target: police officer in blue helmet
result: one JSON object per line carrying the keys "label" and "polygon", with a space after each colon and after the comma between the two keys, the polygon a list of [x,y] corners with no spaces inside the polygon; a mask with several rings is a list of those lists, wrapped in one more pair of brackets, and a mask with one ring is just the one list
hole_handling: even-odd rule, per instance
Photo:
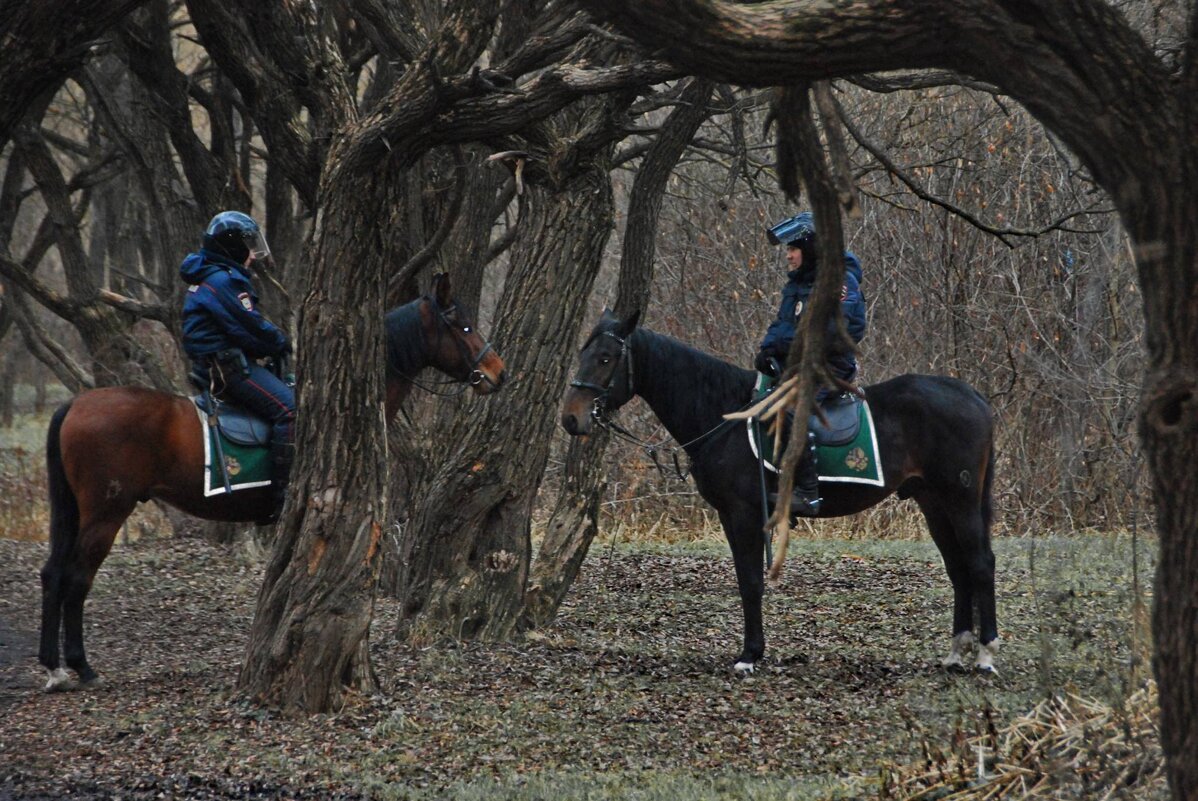
{"label": "police officer in blue helmet", "polygon": [[[754,364],[758,371],[772,378],[778,377],[785,362],[802,315],[808,306],[819,266],[814,222],[811,212],[803,212],[778,223],[767,230],[767,237],[771,244],[785,244],[788,271],[777,316],[769,326],[760,346]],[[864,297],[860,287],[862,272],[860,260],[847,250],[844,255],[844,281],[841,294],[841,305],[847,331],[855,344],[864,337],[866,322]],[[792,509],[802,516],[817,516],[820,504],[814,442],[809,441],[807,451],[797,468]],[[854,349],[844,342],[833,318],[826,334],[826,364],[832,375],[847,382],[855,378],[858,367]],[[816,403],[823,402],[834,390],[822,386],[817,390]]]}
{"label": "police officer in blue helmet", "polygon": [[222,211],[212,218],[203,235],[201,250],[187,255],[180,267],[181,278],[189,285],[183,306],[183,346],[193,365],[193,374],[205,382],[216,396],[242,406],[269,421],[272,427],[271,462],[274,508],[260,523],[275,522],[281,510],[294,453],[295,399],[291,385],[260,364],[258,359],[271,358],[278,364],[293,351],[287,336],[262,314],[251,278],[251,265],[268,257],[270,253],[263,231],[252,217],[240,211]]}

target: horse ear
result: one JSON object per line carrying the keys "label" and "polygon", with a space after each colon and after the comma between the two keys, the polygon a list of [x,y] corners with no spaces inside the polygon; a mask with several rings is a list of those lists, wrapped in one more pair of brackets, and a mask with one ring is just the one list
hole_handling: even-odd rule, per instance
{"label": "horse ear", "polygon": [[433,276],[433,295],[438,305],[443,308],[447,307],[452,303],[451,284],[448,273],[438,273]]}
{"label": "horse ear", "polygon": [[638,323],[640,315],[639,309],[632,313],[628,318],[620,323],[617,330],[618,334],[622,337],[627,337],[634,331]]}

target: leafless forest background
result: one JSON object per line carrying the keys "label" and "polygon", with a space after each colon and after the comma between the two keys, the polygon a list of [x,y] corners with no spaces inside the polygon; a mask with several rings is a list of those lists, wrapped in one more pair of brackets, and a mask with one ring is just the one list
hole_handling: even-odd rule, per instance
{"label": "leafless forest background", "polygon": [[[859,355],[865,384],[907,371],[957,375],[981,389],[999,412],[998,532],[1025,536],[1048,530],[1122,527],[1147,512],[1147,494],[1133,430],[1143,351],[1135,278],[1125,240],[1108,201],[1073,160],[1019,107],[981,89],[950,86],[898,90],[898,80],[879,93],[842,81],[834,87],[848,127],[850,160],[861,197],[862,217],[847,222],[848,243],[864,263],[870,325]],[[784,276],[781,252],[765,242],[765,227],[795,210],[778,193],[762,94],[725,88],[670,179],[656,238],[657,259],[646,324],[746,367],[772,314]],[[173,311],[182,292],[174,271],[184,252],[160,253],[152,246],[155,215],[114,139],[114,101],[133,117],[141,113],[118,61],[107,59],[108,82],[70,83],[57,95],[40,127],[41,137],[73,194],[88,266],[95,283],[142,304],[132,335],[151,356],[149,369],[133,371],[133,380],[154,384],[160,359],[171,386],[184,392]],[[112,383],[111,377],[88,375],[89,358],[75,328],[6,281],[0,313],[0,425],[11,427],[15,411],[44,406],[48,386]],[[661,474],[638,448],[620,444],[612,448],[606,525],[686,535],[710,517],[700,499],[670,471]],[[7,245],[12,254],[36,254],[53,228],[44,201],[13,163],[11,145],[1,160],[21,201]],[[309,219],[268,220],[282,287],[293,287],[303,269],[302,236]],[[907,510],[892,503],[847,522],[820,524],[820,530],[876,536],[906,532]],[[623,213],[617,210],[616,228],[588,305],[588,322],[615,299]],[[251,130],[239,130],[240,152],[258,209],[265,209],[265,152]],[[478,314],[480,326],[490,328],[507,266],[502,254],[485,267]],[[623,413],[644,438],[670,444],[639,402]],[[37,269],[38,277],[69,295],[60,260],[52,250]],[[614,174],[618,208],[623,210],[638,164],[630,158]],[[565,436],[560,435],[542,493],[555,486]],[[288,298],[270,289],[267,309],[286,322]],[[472,151],[467,169],[485,175],[484,154]],[[454,269],[449,248],[428,269]],[[429,419],[428,400],[417,400],[414,420]],[[214,74],[197,67],[196,78],[215,91]],[[493,239],[503,238],[511,217],[497,219]],[[651,140],[633,136],[624,144],[631,152]],[[450,188],[432,181],[425,191],[434,197]],[[646,116],[648,127],[664,115]]]}

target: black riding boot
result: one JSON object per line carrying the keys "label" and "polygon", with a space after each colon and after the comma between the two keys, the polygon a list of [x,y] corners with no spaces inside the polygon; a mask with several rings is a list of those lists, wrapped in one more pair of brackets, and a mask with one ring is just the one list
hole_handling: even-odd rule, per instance
{"label": "black riding boot", "polygon": [[817,453],[814,433],[808,432],[806,450],[796,467],[795,486],[792,496],[792,513],[804,517],[818,517],[821,502],[817,468]]}
{"label": "black riding boot", "polygon": [[294,444],[289,442],[272,442],[270,450],[271,468],[271,484],[273,507],[269,515],[259,523],[266,524],[274,524],[279,518],[286,498],[287,490],[295,448]]}

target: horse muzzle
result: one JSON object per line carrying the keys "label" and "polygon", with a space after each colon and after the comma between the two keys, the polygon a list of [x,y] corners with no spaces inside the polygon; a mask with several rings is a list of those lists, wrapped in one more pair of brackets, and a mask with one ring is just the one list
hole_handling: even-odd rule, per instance
{"label": "horse muzzle", "polygon": [[564,399],[561,421],[562,427],[572,436],[586,436],[592,433],[594,413],[593,404],[588,402],[579,392],[571,390]]}
{"label": "horse muzzle", "polygon": [[506,380],[506,366],[503,360],[488,345],[487,349],[476,363],[467,380],[469,384],[478,395],[486,395],[498,391]]}

